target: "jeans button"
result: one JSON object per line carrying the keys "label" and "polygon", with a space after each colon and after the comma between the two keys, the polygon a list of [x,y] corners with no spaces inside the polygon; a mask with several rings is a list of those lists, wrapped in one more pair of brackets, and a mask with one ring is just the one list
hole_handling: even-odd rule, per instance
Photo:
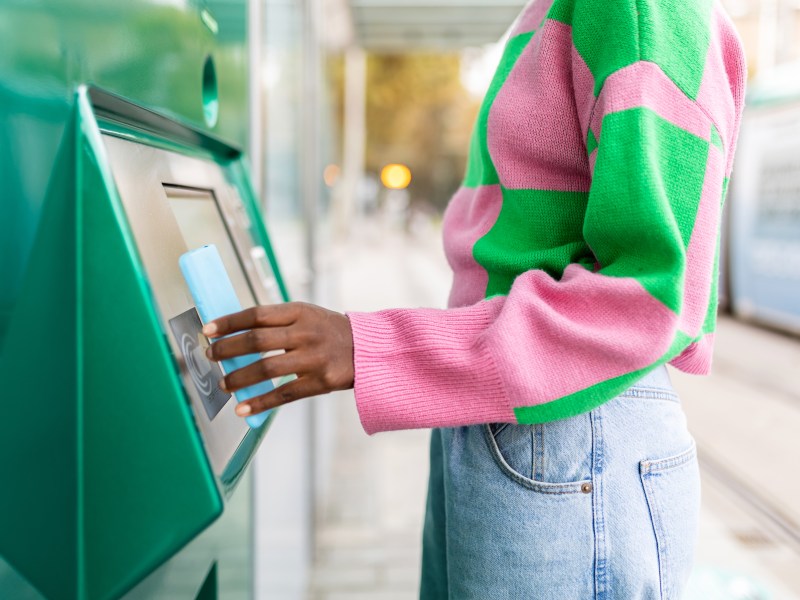
{"label": "jeans button", "polygon": [[584,493],[591,493],[593,488],[592,483],[586,482],[588,483],[583,483],[581,487],[581,491]]}

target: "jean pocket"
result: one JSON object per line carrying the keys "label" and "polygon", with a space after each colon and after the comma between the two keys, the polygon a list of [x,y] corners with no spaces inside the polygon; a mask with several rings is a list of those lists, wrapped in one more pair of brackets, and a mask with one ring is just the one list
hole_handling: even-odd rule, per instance
{"label": "jean pocket", "polygon": [[692,566],[696,541],[700,504],[700,480],[695,445],[693,441],[688,449],[676,455],[658,460],[644,460],[640,462],[640,475],[650,513],[657,550],[660,582],[660,600],[679,600],[688,579]]}
{"label": "jean pocket", "polygon": [[[571,419],[560,422],[530,425],[499,423],[485,425],[484,432],[490,454],[505,475],[521,485],[536,492],[554,494],[587,493],[592,492],[591,471],[591,427],[586,414],[586,435],[575,435],[578,424]],[[573,430],[566,435],[562,430],[566,421],[573,421],[567,426]]]}

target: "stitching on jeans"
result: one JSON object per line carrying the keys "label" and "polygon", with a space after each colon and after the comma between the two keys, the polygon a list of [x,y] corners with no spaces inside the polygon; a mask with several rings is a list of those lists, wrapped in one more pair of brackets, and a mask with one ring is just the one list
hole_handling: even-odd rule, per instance
{"label": "stitching on jeans", "polygon": [[655,388],[635,386],[628,389],[619,395],[619,397],[626,398],[654,399],[655,400],[666,400],[680,402],[679,396],[673,391],[662,388]]}
{"label": "stitching on jeans", "polygon": [[666,600],[671,590],[670,570],[666,567],[671,564],[671,551],[669,546],[662,537],[665,527],[663,520],[664,505],[653,486],[656,480],[675,470],[691,463],[696,457],[696,444],[693,439],[690,447],[678,454],[661,459],[640,461],[640,477],[650,514],[656,545],[658,558],[660,597]]}
{"label": "stitching on jeans", "polygon": [[499,423],[497,427],[495,428],[493,433],[495,436],[498,435],[507,428],[510,424],[508,423]]}
{"label": "stitching on jeans", "polygon": [[537,442],[536,449],[537,453],[536,457],[537,463],[537,471],[539,480],[544,481],[546,470],[546,457],[545,453],[546,449],[545,438],[545,425],[541,423],[535,425],[533,427]]}
{"label": "stitching on jeans", "polygon": [[595,554],[594,574],[595,594],[596,600],[608,598],[607,563],[607,554],[604,517],[604,481],[603,472],[605,467],[604,462],[604,451],[602,429],[602,418],[603,408],[602,406],[590,412],[592,439],[592,481],[593,485],[592,500],[592,508]]}
{"label": "stitching on jeans", "polygon": [[506,461],[501,452],[495,438],[492,434],[489,424],[483,426],[484,438],[489,447],[490,454],[503,473],[511,479],[521,485],[538,493],[554,495],[584,494],[582,486],[587,483],[591,483],[590,479],[572,482],[560,483],[537,482],[526,478],[517,473]]}
{"label": "stitching on jeans", "polygon": [[536,430],[535,426],[531,426],[529,432],[530,436],[531,448],[531,470],[530,478],[535,481],[537,478],[537,449]]}
{"label": "stitching on jeans", "polygon": [[640,471],[643,476],[652,476],[667,470],[677,468],[693,460],[696,455],[696,445],[693,440],[690,447],[676,455],[660,459],[651,460],[647,459],[640,462]]}
{"label": "stitching on jeans", "polygon": [[646,475],[642,477],[642,483],[651,518],[653,533],[655,540],[658,560],[659,582],[659,586],[660,598],[665,599],[667,574],[664,568],[666,562],[666,557],[664,541],[659,533],[661,530],[661,516],[660,507],[654,491],[651,486],[651,476]]}

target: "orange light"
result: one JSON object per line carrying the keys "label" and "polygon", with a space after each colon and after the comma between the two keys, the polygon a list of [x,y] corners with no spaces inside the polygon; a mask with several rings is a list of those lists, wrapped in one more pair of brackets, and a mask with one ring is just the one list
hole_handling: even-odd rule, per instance
{"label": "orange light", "polygon": [[325,183],[328,187],[332,187],[336,182],[339,178],[341,169],[338,165],[334,164],[330,164],[323,170],[323,179]]}
{"label": "orange light", "polygon": [[381,181],[386,188],[393,189],[405,189],[410,183],[412,178],[410,169],[406,165],[400,164],[388,164],[381,170]]}

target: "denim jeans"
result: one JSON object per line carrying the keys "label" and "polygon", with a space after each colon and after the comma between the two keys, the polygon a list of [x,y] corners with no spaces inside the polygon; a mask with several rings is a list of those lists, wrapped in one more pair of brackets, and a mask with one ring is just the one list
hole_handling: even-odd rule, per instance
{"label": "denim jeans", "polygon": [[567,419],[536,425],[493,424],[433,430],[431,441],[431,467],[424,532],[421,595],[422,600],[559,599],[675,600],[680,598],[692,566],[699,512],[700,484],[694,441],[687,429],[684,412],[664,366],[660,367],[620,395],[589,412]]}

